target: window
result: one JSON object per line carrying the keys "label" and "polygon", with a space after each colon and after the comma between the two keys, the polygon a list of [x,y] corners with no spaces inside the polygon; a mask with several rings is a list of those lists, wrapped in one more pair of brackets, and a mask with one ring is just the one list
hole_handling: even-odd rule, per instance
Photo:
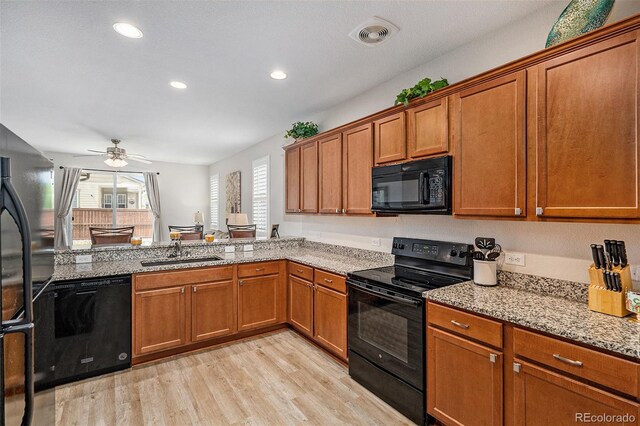
{"label": "window", "polygon": [[219,174],[215,174],[210,176],[210,199],[211,229],[215,230],[219,230]]}
{"label": "window", "polygon": [[252,165],[253,173],[252,200],[252,208],[253,222],[256,226],[256,237],[266,237],[270,234],[268,232],[269,204],[269,155],[253,161]]}
{"label": "window", "polygon": [[154,218],[149,205],[143,173],[123,172],[107,172],[83,170],[81,174],[71,211],[71,226],[72,238],[74,247],[90,246],[91,242],[89,227],[96,227],[106,228],[124,226],[134,226],[134,236],[139,236],[146,242],[152,239]]}

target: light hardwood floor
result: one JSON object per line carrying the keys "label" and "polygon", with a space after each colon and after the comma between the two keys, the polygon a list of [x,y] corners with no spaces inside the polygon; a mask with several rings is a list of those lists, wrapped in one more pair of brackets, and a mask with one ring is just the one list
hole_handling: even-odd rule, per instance
{"label": "light hardwood floor", "polygon": [[302,424],[335,425],[339,424],[396,425],[412,423],[350,378],[345,367],[292,331],[287,330],[183,356],[56,388],[56,425],[220,425],[224,424],[271,425]]}

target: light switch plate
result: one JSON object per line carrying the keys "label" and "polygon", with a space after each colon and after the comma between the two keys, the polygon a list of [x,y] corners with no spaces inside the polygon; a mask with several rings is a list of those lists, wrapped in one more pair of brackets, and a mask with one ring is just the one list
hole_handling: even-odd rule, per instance
{"label": "light switch plate", "polygon": [[92,263],[92,255],[78,255],[76,256],[75,257],[75,261],[77,264],[86,263]]}
{"label": "light switch plate", "polygon": [[235,251],[235,246],[233,245],[228,245],[226,246],[225,247],[225,253],[234,253]]}
{"label": "light switch plate", "polygon": [[254,248],[252,244],[246,244],[248,245],[243,245],[243,251],[246,252],[250,252],[254,250]]}

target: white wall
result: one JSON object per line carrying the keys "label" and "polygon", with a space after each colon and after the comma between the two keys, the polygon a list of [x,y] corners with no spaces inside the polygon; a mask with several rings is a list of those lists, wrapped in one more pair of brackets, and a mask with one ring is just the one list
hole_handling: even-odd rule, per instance
{"label": "white wall", "polygon": [[[284,215],[284,159],[282,134],[278,134],[210,167],[210,173],[219,172],[222,188],[224,175],[230,171],[242,169],[242,195],[243,211],[250,213],[250,177],[251,161],[267,153],[271,154],[271,223],[281,223],[281,235],[305,235],[308,239],[390,252],[392,236],[402,236],[470,242],[477,236],[495,236],[506,250],[526,253],[526,265],[522,267],[505,266],[504,268],[520,272],[584,282],[588,281],[586,270],[590,262],[590,243],[601,243],[605,238],[626,240],[631,263],[640,263],[640,225],[630,225],[547,223],[526,223],[503,221],[455,219],[447,216],[401,216],[393,218],[366,218],[299,215]],[[329,129],[391,106],[398,92],[426,76],[433,78],[446,77],[453,83],[542,49],[550,29],[567,2],[563,1],[554,3],[522,20],[500,30],[483,36],[432,61],[400,75],[389,81],[329,110],[298,118],[302,120],[315,119],[322,130]],[[640,12],[640,1],[616,1],[609,23]],[[372,246],[372,238],[380,238],[381,246]],[[225,203],[221,199],[221,212]]]}
{"label": "white wall", "polygon": [[[163,240],[169,240],[167,225],[193,225],[194,213],[198,210],[205,213],[205,225],[209,223],[208,213],[209,209],[209,175],[207,166],[189,165],[154,161],[151,165],[132,162],[120,170],[127,171],[155,171],[160,173],[158,178],[160,190]],[[61,187],[62,171],[59,166],[108,169],[101,157],[74,157],[70,153],[46,152],[45,156],[53,160],[55,173],[55,186],[56,192],[55,197],[57,201]]]}

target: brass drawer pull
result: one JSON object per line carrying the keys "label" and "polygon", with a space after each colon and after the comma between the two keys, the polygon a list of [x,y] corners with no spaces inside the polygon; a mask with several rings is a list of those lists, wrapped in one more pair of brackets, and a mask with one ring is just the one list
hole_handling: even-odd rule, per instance
{"label": "brass drawer pull", "polygon": [[573,360],[566,358],[558,354],[553,354],[553,357],[558,360],[560,361],[571,365],[580,367],[584,365],[583,364],[581,361]]}
{"label": "brass drawer pull", "polygon": [[266,268],[256,268],[255,271],[257,272],[262,271]]}
{"label": "brass drawer pull", "polygon": [[193,293],[196,293],[197,291],[197,287],[194,286],[193,289]]}
{"label": "brass drawer pull", "polygon": [[304,271],[301,269],[297,269],[295,270],[299,273],[303,273]]}
{"label": "brass drawer pull", "polygon": [[240,282],[239,280],[239,285],[244,285],[245,281],[241,280]]}
{"label": "brass drawer pull", "polygon": [[183,286],[180,291],[181,294],[184,294],[185,293],[185,289]]}
{"label": "brass drawer pull", "polygon": [[469,329],[470,326],[467,324],[461,323],[455,320],[451,320],[451,323],[456,326],[465,329]]}
{"label": "brass drawer pull", "polygon": [[332,279],[324,278],[324,281],[328,283],[332,283],[334,281],[330,280]]}

